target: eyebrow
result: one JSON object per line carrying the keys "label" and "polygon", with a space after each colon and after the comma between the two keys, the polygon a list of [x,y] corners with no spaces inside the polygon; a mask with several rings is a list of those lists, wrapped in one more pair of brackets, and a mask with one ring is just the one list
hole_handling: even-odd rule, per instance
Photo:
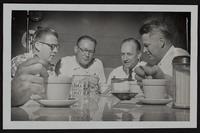
{"label": "eyebrow", "polygon": [[88,50],[92,51],[96,50],[94,49],[96,48],[92,49],[83,48],[79,46],[78,47],[84,50]]}
{"label": "eyebrow", "polygon": [[150,45],[150,43],[143,43],[143,45]]}

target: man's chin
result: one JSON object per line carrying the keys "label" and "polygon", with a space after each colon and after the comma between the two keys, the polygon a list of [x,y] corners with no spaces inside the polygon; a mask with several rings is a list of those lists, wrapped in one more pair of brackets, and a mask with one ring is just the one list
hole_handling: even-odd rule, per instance
{"label": "man's chin", "polygon": [[130,68],[131,66],[131,64],[129,63],[125,63],[122,65],[126,68]]}
{"label": "man's chin", "polygon": [[50,62],[54,59],[54,56],[50,56],[48,59],[49,63]]}
{"label": "man's chin", "polygon": [[146,62],[150,65],[152,65],[152,66],[157,64],[159,62],[155,59],[157,58],[155,58],[151,56],[152,57],[148,56],[150,57],[146,57],[144,58],[143,56],[142,61]]}
{"label": "man's chin", "polygon": [[129,69],[130,68],[129,64],[128,66],[124,65],[125,70],[126,69]]}
{"label": "man's chin", "polygon": [[149,60],[147,61],[146,61],[148,65],[153,66],[158,64],[159,63],[155,60]]}
{"label": "man's chin", "polygon": [[81,66],[85,68],[89,66],[90,62],[88,61],[83,61],[79,63]]}
{"label": "man's chin", "polygon": [[130,68],[130,66],[123,65],[123,69],[126,71],[128,71]]}

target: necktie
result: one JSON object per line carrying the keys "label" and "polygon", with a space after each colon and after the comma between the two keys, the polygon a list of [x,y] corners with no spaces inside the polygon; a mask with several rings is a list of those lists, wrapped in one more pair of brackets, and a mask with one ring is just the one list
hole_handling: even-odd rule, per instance
{"label": "necktie", "polygon": [[132,69],[133,68],[129,69],[128,81],[131,81],[132,79]]}

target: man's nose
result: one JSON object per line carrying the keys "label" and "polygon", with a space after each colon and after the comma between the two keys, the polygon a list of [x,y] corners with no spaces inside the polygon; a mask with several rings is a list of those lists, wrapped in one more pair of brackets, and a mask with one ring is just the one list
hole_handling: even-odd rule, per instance
{"label": "man's nose", "polygon": [[143,51],[145,52],[149,52],[148,51],[147,47],[144,47]]}
{"label": "man's nose", "polygon": [[52,52],[57,53],[58,51],[58,47],[55,47]]}
{"label": "man's nose", "polygon": [[128,60],[128,56],[126,55],[124,55],[123,58],[123,60]]}
{"label": "man's nose", "polygon": [[85,56],[88,57],[89,57],[90,54],[89,51],[85,51]]}

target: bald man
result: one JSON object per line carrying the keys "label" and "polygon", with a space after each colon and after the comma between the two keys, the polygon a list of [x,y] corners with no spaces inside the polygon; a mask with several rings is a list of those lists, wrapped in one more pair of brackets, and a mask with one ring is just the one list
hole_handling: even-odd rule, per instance
{"label": "bald man", "polygon": [[146,63],[142,62],[140,62],[141,50],[141,46],[140,44],[136,39],[132,38],[126,38],[128,39],[124,39],[121,44],[121,59],[122,65],[116,68],[111,72],[107,81],[107,84],[110,85],[111,83],[112,78],[127,78],[127,80],[132,81],[136,80],[135,79],[135,76],[134,69],[138,66]]}

